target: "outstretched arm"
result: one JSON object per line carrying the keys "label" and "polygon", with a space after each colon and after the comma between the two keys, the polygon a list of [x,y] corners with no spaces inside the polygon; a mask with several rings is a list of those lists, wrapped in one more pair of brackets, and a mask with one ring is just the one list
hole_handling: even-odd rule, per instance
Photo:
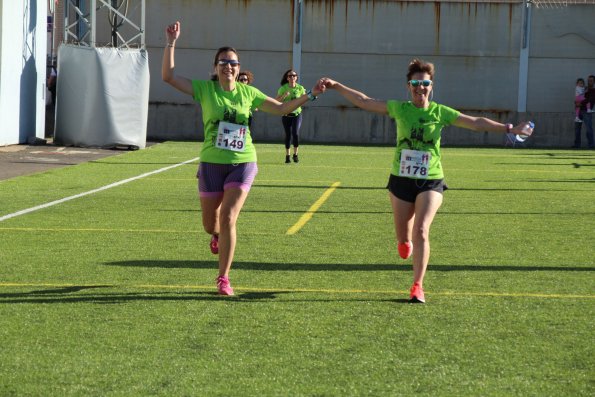
{"label": "outstretched arm", "polygon": [[324,92],[326,88],[318,82],[309,93],[303,95],[297,98],[287,102],[281,102],[275,98],[267,97],[263,103],[259,107],[260,110],[277,115],[284,115],[293,112],[294,110],[308,102]]}
{"label": "outstretched arm", "polygon": [[387,103],[383,101],[369,97],[363,93],[342,84],[329,78],[322,78],[322,84],[328,89],[335,89],[346,99],[354,105],[367,111],[383,114],[388,114]]}
{"label": "outstretched arm", "polygon": [[170,25],[166,29],[166,33],[167,43],[164,52],[162,64],[162,79],[169,84],[180,91],[189,95],[193,96],[194,94],[191,80],[187,78],[175,75],[175,68],[174,53],[176,40],[179,38],[180,32],[180,21]]}
{"label": "outstretched arm", "polygon": [[[522,122],[515,126],[509,129],[509,125],[505,124],[483,117],[474,117],[461,113],[452,125],[459,127],[469,129],[475,131],[482,131],[506,133],[510,132],[516,135],[531,135],[533,131],[533,127],[530,127],[531,122]],[[528,126],[530,128],[523,129]]]}

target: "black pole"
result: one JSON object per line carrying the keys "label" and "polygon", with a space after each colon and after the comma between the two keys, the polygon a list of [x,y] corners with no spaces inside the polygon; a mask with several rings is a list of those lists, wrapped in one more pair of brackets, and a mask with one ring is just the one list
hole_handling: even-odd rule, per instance
{"label": "black pole", "polygon": [[[112,44],[114,48],[118,48],[118,39],[117,35],[118,27],[118,17],[116,13],[114,12],[112,24]],[[118,0],[111,0],[111,5],[116,11],[118,7],[118,5],[117,4]]]}

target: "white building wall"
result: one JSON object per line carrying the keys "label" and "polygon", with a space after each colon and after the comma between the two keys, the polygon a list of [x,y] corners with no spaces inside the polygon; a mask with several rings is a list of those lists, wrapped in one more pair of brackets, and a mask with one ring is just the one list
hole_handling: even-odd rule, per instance
{"label": "white building wall", "polygon": [[[481,115],[505,122],[533,119],[538,127],[530,144],[537,146],[571,146],[573,138],[573,93],[576,78],[595,73],[595,4],[583,4],[533,9],[527,88],[527,113],[518,113],[520,52],[522,25],[522,0],[429,1],[355,0],[304,0],[300,82],[309,88],[318,77],[328,75],[380,99],[406,99],[405,76],[408,62],[415,56],[433,62],[437,69],[434,100],[473,115]],[[166,24],[179,19],[182,23],[182,36],[177,45],[176,58],[178,72],[184,76],[203,79],[211,72],[213,55],[218,47],[229,44],[239,50],[243,67],[255,73],[255,86],[272,97],[276,93],[282,73],[291,66],[294,28],[293,0],[196,0],[191,2],[179,0],[164,0],[157,2],[147,2],[147,42],[152,72],[148,136],[165,139],[202,139],[201,109],[193,104],[191,98],[179,93],[161,81],[159,73],[165,38],[163,32]],[[304,142],[394,143],[395,125],[385,117],[367,113],[354,108],[333,91],[306,107],[302,127]],[[447,130],[443,139],[443,144],[500,145],[503,138],[499,134],[474,133],[454,127]],[[256,140],[281,141],[283,132],[279,118],[259,112],[255,116],[253,132]]]}
{"label": "white building wall", "polygon": [[[300,83],[308,87],[320,76],[328,75],[381,99],[405,99],[404,77],[409,60],[416,56],[435,63],[437,69],[434,100],[467,113],[509,122],[531,119],[537,123],[536,135],[529,143],[536,146],[570,146],[573,138],[573,91],[576,78],[595,73],[595,7],[592,0],[587,0],[580,4],[533,9],[527,81],[527,113],[518,113],[520,48],[522,27],[522,0],[408,0],[303,0]],[[212,58],[217,48],[224,45],[234,46],[240,51],[242,68],[252,70],[256,76],[255,86],[270,96],[275,96],[282,73],[293,64],[294,4],[297,0],[148,0],[146,4],[146,39],[151,71],[151,83],[148,137],[162,139],[202,139],[201,110],[189,97],[179,93],[160,80],[160,69],[165,37],[163,31],[167,24],[179,19],[182,23],[182,36],[176,48],[177,72],[187,77],[207,79],[212,69]],[[302,135],[305,141],[392,144],[395,136],[394,124],[385,117],[367,113],[354,108],[334,92],[305,107]],[[6,29],[2,26],[0,66],[12,70],[8,76],[3,70],[0,85],[3,101],[13,101],[0,108],[0,112],[14,117],[20,110],[13,100],[23,66],[13,60],[15,51],[22,60],[22,27]],[[253,123],[255,140],[280,141],[283,134],[279,117],[258,112]],[[449,128],[443,139],[444,144],[500,144],[503,138],[497,134],[474,134],[458,128]],[[22,0],[2,0],[2,21],[23,21]],[[106,18],[99,18],[98,23],[98,46],[109,45],[110,36]],[[138,0],[131,0],[130,13],[139,14]],[[43,106],[37,106],[38,113],[43,115]]]}
{"label": "white building wall", "polygon": [[0,0],[0,145],[24,143],[32,139],[44,137],[45,117],[46,43],[46,32],[47,0]]}

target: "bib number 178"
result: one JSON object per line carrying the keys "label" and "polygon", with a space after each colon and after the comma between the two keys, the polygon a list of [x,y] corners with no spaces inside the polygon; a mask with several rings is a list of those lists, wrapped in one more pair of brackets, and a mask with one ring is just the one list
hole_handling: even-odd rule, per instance
{"label": "bib number 178", "polygon": [[431,154],[430,152],[404,149],[401,153],[399,172],[399,176],[421,179],[427,179],[428,177]]}

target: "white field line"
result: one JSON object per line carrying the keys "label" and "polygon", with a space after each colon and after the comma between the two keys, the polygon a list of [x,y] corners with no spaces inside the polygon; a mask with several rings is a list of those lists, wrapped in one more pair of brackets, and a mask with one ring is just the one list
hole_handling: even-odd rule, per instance
{"label": "white field line", "polygon": [[199,157],[156,170],[110,184],[102,187],[85,192],[50,202],[2,216],[0,218],[0,222],[16,217],[40,210],[72,200],[103,191],[137,180],[175,168],[198,160]]}

